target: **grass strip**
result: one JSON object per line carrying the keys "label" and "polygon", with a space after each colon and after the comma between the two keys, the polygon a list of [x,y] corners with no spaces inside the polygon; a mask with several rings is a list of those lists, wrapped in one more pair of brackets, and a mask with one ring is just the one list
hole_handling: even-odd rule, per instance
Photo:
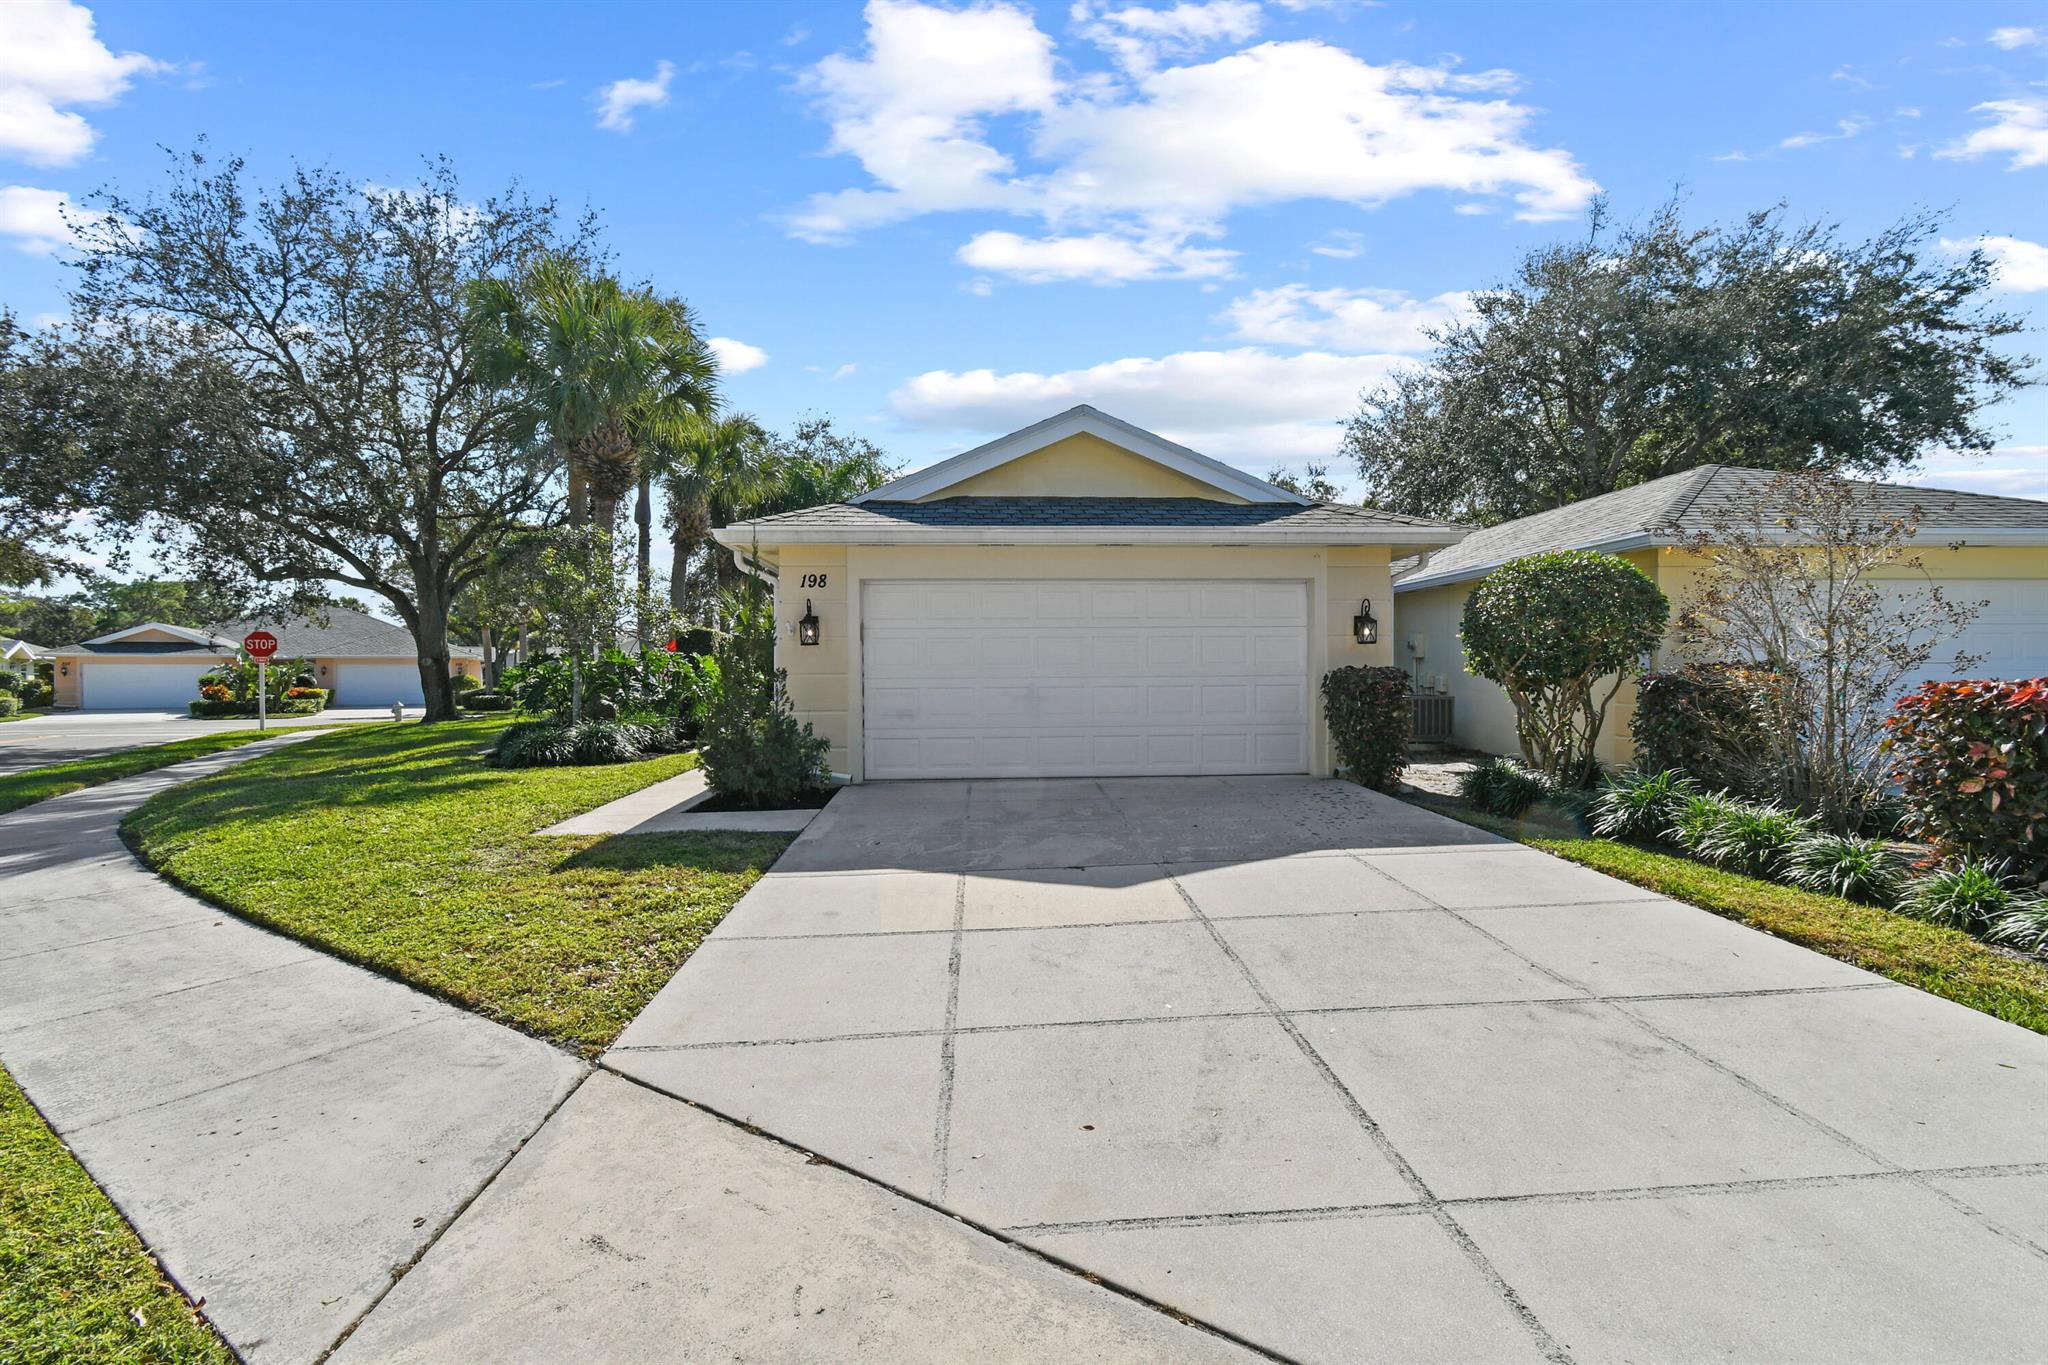
{"label": "grass strip", "polygon": [[274,728],[266,732],[253,729],[209,733],[152,746],[133,748],[0,776],[0,814],[50,798],[286,733]]}

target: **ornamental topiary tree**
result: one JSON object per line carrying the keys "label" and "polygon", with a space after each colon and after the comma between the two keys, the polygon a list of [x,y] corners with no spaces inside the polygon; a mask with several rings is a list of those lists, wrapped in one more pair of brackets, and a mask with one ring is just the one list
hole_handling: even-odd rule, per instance
{"label": "ornamental topiary tree", "polygon": [[1930,681],[1899,701],[1888,723],[1885,745],[1893,760],[1892,775],[1909,805],[1911,830],[1949,858],[1969,857],[2001,863],[2027,882],[2048,883],[2048,677],[2016,681]]}
{"label": "ornamental topiary tree", "polygon": [[1332,741],[1343,769],[1356,783],[1384,792],[1395,791],[1406,764],[1412,717],[1411,678],[1404,668],[1348,666],[1331,670],[1322,680],[1322,693]]}
{"label": "ornamental topiary tree", "polygon": [[1530,765],[1565,784],[1585,785],[1596,770],[1594,751],[1608,708],[1623,683],[1640,671],[1642,660],[1660,641],[1670,616],[1669,602],[1648,577],[1622,559],[1592,551],[1558,551],[1512,560],[1482,578],[1466,600],[1461,629],[1467,669],[1500,685],[1514,702],[1523,757]]}

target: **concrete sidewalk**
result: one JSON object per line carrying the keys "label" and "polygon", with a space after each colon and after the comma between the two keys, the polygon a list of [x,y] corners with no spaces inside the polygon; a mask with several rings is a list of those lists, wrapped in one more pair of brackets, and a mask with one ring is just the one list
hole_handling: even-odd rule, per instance
{"label": "concrete sidewalk", "polygon": [[308,737],[295,734],[46,801],[0,818],[0,1059],[170,1272],[248,1361],[305,1362],[319,1357],[391,1284],[585,1075],[585,1066],[556,1049],[224,914],[171,887],[136,863],[117,835],[120,818],[156,792]]}

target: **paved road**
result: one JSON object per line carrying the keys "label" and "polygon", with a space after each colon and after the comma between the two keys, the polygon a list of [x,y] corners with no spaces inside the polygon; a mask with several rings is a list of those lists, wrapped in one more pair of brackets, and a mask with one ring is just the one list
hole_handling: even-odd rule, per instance
{"label": "paved road", "polygon": [[[606,1067],[746,1122],[1282,1356],[1303,1361],[2031,1360],[2048,1338],[2048,1039],[1356,787],[1298,779],[878,784],[842,793],[608,1052]],[[510,1287],[428,1256],[411,1288],[493,1302]],[[489,1334],[443,1339],[451,1356],[494,1357]],[[545,1234],[533,1217],[495,1210],[509,1226]]]}
{"label": "paved road", "polygon": [[[72,712],[0,722],[0,775],[130,748],[159,744],[209,732],[254,728],[254,719],[196,720],[177,712]],[[315,717],[282,718],[273,724],[294,725],[390,720],[389,708],[333,708]]]}

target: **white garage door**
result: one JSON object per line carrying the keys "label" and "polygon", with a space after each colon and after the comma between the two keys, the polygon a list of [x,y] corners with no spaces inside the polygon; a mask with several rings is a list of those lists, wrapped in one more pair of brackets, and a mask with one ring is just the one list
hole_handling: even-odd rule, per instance
{"label": "white garage door", "polygon": [[338,673],[333,704],[354,707],[387,707],[396,701],[415,706],[424,705],[423,687],[420,672],[415,664],[343,664],[337,666]]}
{"label": "white garage door", "polygon": [[1308,600],[1306,583],[1258,581],[1108,581],[869,582],[863,586],[863,713],[868,778],[1295,773],[1308,770]]}
{"label": "white garage door", "polygon": [[1935,678],[1956,677],[1952,664],[1957,650],[1981,657],[1959,676],[2008,680],[2048,676],[2048,582],[2025,580],[1943,580],[1942,589],[1951,601],[1968,604],[1985,603],[1974,622],[1959,640],[1938,646],[1925,676]]}
{"label": "white garage door", "polygon": [[96,710],[185,710],[188,703],[198,698],[199,677],[212,665],[194,664],[155,664],[87,662],[81,666],[81,707]]}

